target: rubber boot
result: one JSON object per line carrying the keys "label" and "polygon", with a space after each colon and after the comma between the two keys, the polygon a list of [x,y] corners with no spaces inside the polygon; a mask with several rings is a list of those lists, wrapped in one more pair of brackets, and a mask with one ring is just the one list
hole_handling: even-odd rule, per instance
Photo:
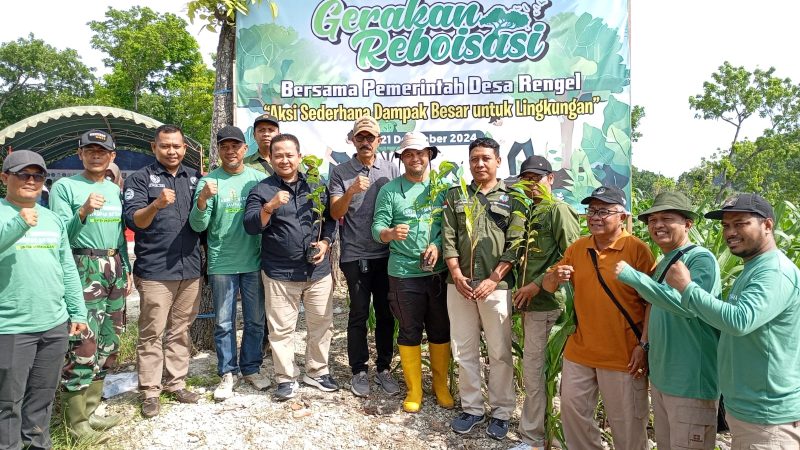
{"label": "rubber boot", "polygon": [[439,344],[429,343],[430,359],[430,366],[432,374],[432,386],[439,406],[446,409],[452,409],[454,406],[454,400],[450,392],[448,385],[448,375],[451,358],[451,353],[450,342]]}
{"label": "rubber boot", "polygon": [[94,380],[87,389],[86,398],[86,411],[91,428],[95,430],[104,431],[117,425],[121,422],[122,417],[115,415],[111,415],[104,417],[97,416],[94,413],[101,403],[103,387],[103,380]]}
{"label": "rubber boot", "polygon": [[398,345],[405,381],[407,388],[407,394],[404,400],[403,405],[404,412],[415,413],[419,411],[422,401],[422,379],[421,356],[421,348],[419,345],[415,346],[410,346]]}
{"label": "rubber boot", "polygon": [[100,444],[107,442],[109,437],[92,429],[90,425],[86,409],[86,401],[88,389],[84,389],[79,391],[63,391],[61,395],[62,401],[62,408],[64,415],[67,428],[71,436],[77,440],[87,443]]}

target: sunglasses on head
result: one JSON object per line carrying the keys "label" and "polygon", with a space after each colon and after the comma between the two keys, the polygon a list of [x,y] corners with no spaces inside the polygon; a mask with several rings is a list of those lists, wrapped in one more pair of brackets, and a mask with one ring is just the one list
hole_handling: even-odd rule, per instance
{"label": "sunglasses on head", "polygon": [[32,178],[33,178],[35,182],[42,182],[46,179],[46,175],[38,172],[34,173],[24,172],[9,172],[10,174],[15,176],[21,180],[25,182]]}

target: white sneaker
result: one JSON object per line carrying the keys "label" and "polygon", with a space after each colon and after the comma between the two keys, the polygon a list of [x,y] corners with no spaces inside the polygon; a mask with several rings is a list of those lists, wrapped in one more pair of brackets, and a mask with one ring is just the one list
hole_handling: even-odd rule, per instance
{"label": "white sneaker", "polygon": [[261,391],[268,389],[271,385],[270,379],[258,372],[244,376],[245,381],[249,383],[254,389]]}
{"label": "white sneaker", "polygon": [[233,397],[233,389],[238,380],[238,376],[230,372],[223,375],[219,384],[214,391],[213,396],[214,400],[218,402],[224,401],[232,397]]}

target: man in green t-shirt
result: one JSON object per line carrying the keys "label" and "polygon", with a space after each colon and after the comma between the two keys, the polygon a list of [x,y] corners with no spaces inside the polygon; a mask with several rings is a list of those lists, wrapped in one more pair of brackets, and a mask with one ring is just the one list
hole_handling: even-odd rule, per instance
{"label": "man in green t-shirt", "polygon": [[62,377],[64,410],[69,430],[78,437],[89,436],[118,424],[121,419],[115,416],[102,418],[93,414],[101,400],[104,379],[108,370],[114,366],[119,352],[120,336],[125,324],[125,296],[133,287],[122,218],[122,205],[119,186],[105,179],[106,171],[116,155],[114,142],[110,134],[100,130],[89,130],[82,135],[79,142],[78,155],[84,166],[83,173],[55,181],[50,194],[50,208],[66,224],[75,261],[83,287],[83,294],[88,312],[89,327],[78,340],[72,340]]}
{"label": "man in green t-shirt", "polygon": [[[208,231],[208,275],[212,290],[215,314],[215,344],[218,361],[217,368],[221,380],[213,395],[215,401],[223,401],[231,397],[239,374],[256,389],[263,390],[270,386],[269,379],[260,374],[265,316],[263,288],[260,279],[260,254],[261,236],[246,234],[243,224],[244,207],[247,196],[252,188],[266,177],[263,173],[245,166],[242,161],[247,148],[242,130],[233,126],[225,126],[217,132],[217,140],[222,166],[212,171],[199,181],[189,219],[192,229],[197,232]],[[244,325],[240,356],[237,360],[236,324],[237,294],[241,294]]]}
{"label": "man in green t-shirt", "polygon": [[698,218],[685,195],[678,192],[663,192],[655,197],[652,207],[638,215],[639,220],[646,222],[651,239],[658,245],[664,255],[651,277],[634,269],[624,261],[617,263],[615,271],[619,280],[635,289],[651,305],[648,323],[648,356],[656,440],[659,448],[696,448],[712,450],[716,443],[718,387],[717,380],[717,348],[719,332],[692,312],[682,307],[680,293],[663,282],[665,274],[671,264],[681,261],[691,270],[693,282],[718,299],[721,287],[719,266],[713,254],[708,250],[689,241],[689,232]]}
{"label": "man in green t-shirt", "polygon": [[558,200],[551,204],[542,204],[543,196],[552,197],[551,190],[554,179],[551,163],[543,156],[531,156],[522,163],[520,179],[531,184],[526,190],[526,194],[531,200],[525,215],[535,224],[525,228],[535,230],[535,240],[530,246],[530,250],[520,264],[520,273],[524,273],[523,279],[518,284],[522,286],[513,294],[513,302],[517,308],[525,311],[523,318],[525,334],[523,362],[525,395],[518,432],[522,442],[517,448],[543,447],[545,443],[545,433],[544,424],[546,404],[545,375],[543,370],[547,341],[552,328],[561,313],[560,304],[555,294],[543,290],[536,279],[542,277],[547,269],[559,261],[570,244],[580,237],[580,227],[577,212],[565,202]]}
{"label": "man in green t-shirt", "polygon": [[0,180],[7,188],[6,197],[0,200],[0,314],[0,448],[8,449],[29,448],[50,448],[52,444],[49,433],[52,406],[70,335],[81,335],[87,328],[87,315],[79,278],[70,249],[66,226],[54,213],[36,203],[47,175],[47,168],[40,154],[26,150],[15,150],[4,159]]}
{"label": "man in green t-shirt", "polygon": [[410,132],[405,135],[396,154],[404,163],[405,173],[386,184],[380,190],[376,199],[372,235],[377,242],[389,244],[390,254],[388,262],[389,287],[388,294],[389,305],[399,324],[397,340],[407,391],[402,408],[407,412],[418,412],[422,402],[421,342],[423,329],[427,333],[434,392],[439,405],[449,410],[455,405],[446,380],[451,358],[449,321],[446,299],[446,279],[445,266],[441,257],[441,217],[445,191],[431,182],[428,163],[438,155],[438,148],[430,145],[425,135],[419,132]]}
{"label": "man in green t-shirt", "polygon": [[725,399],[726,418],[732,433],[732,448],[769,448],[800,449],[800,341],[796,338],[800,325],[800,270],[777,246],[775,240],[775,216],[771,205],[757,194],[743,193],[727,199],[719,210],[709,212],[704,217],[722,221],[723,235],[731,254],[743,258],[744,266],[731,288],[726,301],[722,302],[693,281],[694,275],[682,262],[677,262],[667,271],[666,282],[682,293],[680,305],[721,332],[717,351],[719,384],[720,390]]}

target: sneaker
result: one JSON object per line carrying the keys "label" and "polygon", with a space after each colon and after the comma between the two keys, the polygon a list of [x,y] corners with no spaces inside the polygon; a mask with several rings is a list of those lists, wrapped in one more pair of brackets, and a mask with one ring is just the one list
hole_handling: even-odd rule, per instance
{"label": "sneaker", "polygon": [[451,423],[451,429],[455,432],[461,434],[466,434],[472,431],[475,426],[483,423],[487,420],[485,415],[476,416],[465,412],[462,412],[459,416],[453,419]]}
{"label": "sneaker", "polygon": [[254,389],[261,391],[265,390],[269,388],[271,384],[270,379],[259,372],[255,372],[255,373],[244,376],[245,381],[251,385]]}
{"label": "sneaker", "polygon": [[489,423],[486,430],[486,434],[490,437],[497,440],[501,440],[505,438],[508,432],[509,428],[509,421],[495,418],[490,418]]}
{"label": "sneaker", "polygon": [[275,400],[280,401],[285,401],[294,397],[295,397],[300,387],[298,381],[291,381],[287,382],[278,383],[277,387],[275,391],[274,396]]}
{"label": "sneaker", "polygon": [[339,385],[330,374],[326,374],[316,378],[312,378],[307,375],[304,375],[303,380],[304,383],[317,388],[322,391],[327,392],[333,392],[339,390]]}
{"label": "sneaker", "polygon": [[352,384],[350,389],[352,393],[358,397],[368,397],[370,392],[370,387],[368,377],[366,372],[362,371],[352,376],[350,384]]}
{"label": "sneaker", "polygon": [[396,395],[400,393],[400,387],[396,380],[392,376],[388,369],[377,373],[375,377],[375,383],[382,388],[385,393],[392,396]]}
{"label": "sneaker", "polygon": [[218,402],[224,401],[232,397],[233,397],[233,388],[237,381],[238,376],[230,372],[223,375],[219,384],[213,393],[213,399]]}

